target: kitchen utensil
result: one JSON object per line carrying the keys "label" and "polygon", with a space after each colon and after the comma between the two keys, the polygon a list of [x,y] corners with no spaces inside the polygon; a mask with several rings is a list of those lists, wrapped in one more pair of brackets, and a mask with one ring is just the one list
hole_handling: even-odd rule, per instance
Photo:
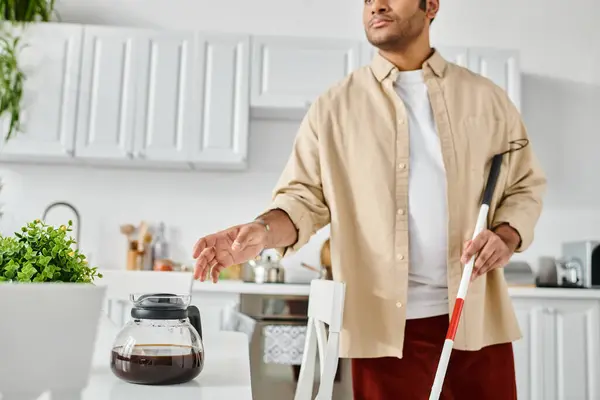
{"label": "kitchen utensil", "polygon": [[151,245],[152,239],[152,234],[149,232],[145,232],[143,239],[143,247],[142,245],[143,250],[141,255],[142,259],[142,270],[152,270],[154,266],[154,260],[155,262],[154,256]]}
{"label": "kitchen utensil", "polygon": [[115,339],[111,353],[111,370],[119,378],[130,383],[160,385],[178,384],[187,382],[197,377],[202,371],[204,364],[204,352],[200,314],[197,307],[190,305],[191,295],[159,294],[144,294],[130,296],[132,302],[131,319],[120,332]]}
{"label": "kitchen utensil", "polygon": [[[429,400],[438,400],[440,395],[455,337],[471,278],[474,262],[476,257],[474,255],[464,268],[449,326],[434,380]],[[495,155],[492,160],[488,178],[472,238],[475,239],[486,227],[490,203],[492,199],[503,158],[504,153]]]}
{"label": "kitchen utensil", "polygon": [[129,246],[127,254],[127,262],[126,269],[132,271],[140,269],[140,254],[138,250],[138,244],[136,240],[129,241]]}
{"label": "kitchen utensil", "polygon": [[305,268],[315,272],[319,274],[319,275],[318,279],[329,279],[328,276],[328,269],[322,266],[320,269],[313,266],[311,266],[305,263],[301,263],[301,266]]}
{"label": "kitchen utensil", "polygon": [[169,248],[168,243],[165,236],[165,223],[161,222],[156,232],[152,245],[152,247],[155,259],[169,259]]}
{"label": "kitchen utensil", "polygon": [[273,263],[268,267],[267,274],[267,282],[270,283],[284,283],[285,281],[285,271],[283,267],[277,263],[277,264]]}
{"label": "kitchen utensil", "polygon": [[131,224],[120,225],[120,232],[125,235],[127,236],[128,242],[132,240],[132,236],[135,232],[135,227]]}

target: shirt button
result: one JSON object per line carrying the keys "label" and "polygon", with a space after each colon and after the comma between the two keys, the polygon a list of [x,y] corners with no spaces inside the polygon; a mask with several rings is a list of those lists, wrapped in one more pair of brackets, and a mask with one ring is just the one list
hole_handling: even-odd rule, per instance
{"label": "shirt button", "polygon": [[401,308],[402,307],[402,303],[398,301],[396,304],[397,309],[398,308]]}
{"label": "shirt button", "polygon": [[399,209],[397,212],[398,215],[404,215],[404,211],[403,209]]}
{"label": "shirt button", "polygon": [[401,162],[398,166],[398,168],[402,170],[406,168],[406,164],[402,163]]}
{"label": "shirt button", "polygon": [[399,125],[403,125],[404,124],[404,120],[403,119],[399,119],[398,122]]}
{"label": "shirt button", "polygon": [[404,256],[400,254],[397,256],[398,261],[399,260],[403,260],[404,258]]}

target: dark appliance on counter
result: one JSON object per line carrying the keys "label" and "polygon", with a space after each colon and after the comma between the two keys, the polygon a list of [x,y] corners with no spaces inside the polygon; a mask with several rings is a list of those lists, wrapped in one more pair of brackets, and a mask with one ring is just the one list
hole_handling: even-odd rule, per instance
{"label": "dark appliance on counter", "polygon": [[585,288],[600,288],[600,241],[576,241],[563,243],[562,248],[562,257],[575,263],[579,264],[581,271],[581,286]]}

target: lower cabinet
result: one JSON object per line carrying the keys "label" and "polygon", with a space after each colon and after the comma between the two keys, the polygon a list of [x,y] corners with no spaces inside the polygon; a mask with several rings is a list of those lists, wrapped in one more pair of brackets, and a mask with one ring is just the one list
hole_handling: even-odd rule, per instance
{"label": "lower cabinet", "polygon": [[514,344],[518,394],[519,400],[595,400],[600,398],[600,299],[541,297],[525,297],[513,296],[513,302],[523,335],[522,339]]}

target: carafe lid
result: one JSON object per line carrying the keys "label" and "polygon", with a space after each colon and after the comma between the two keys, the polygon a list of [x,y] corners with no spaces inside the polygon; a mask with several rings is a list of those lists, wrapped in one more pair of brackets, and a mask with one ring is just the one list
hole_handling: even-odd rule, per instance
{"label": "carafe lid", "polygon": [[131,316],[136,319],[155,319],[159,320],[180,319],[184,319],[188,317],[187,309],[191,300],[191,295],[180,295],[164,293],[158,293],[152,294],[132,295],[131,298],[133,305],[131,312]]}

